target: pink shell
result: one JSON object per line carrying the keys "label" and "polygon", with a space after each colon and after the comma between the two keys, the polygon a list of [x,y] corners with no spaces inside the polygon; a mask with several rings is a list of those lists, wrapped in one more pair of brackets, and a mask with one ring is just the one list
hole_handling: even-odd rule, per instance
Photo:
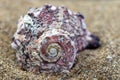
{"label": "pink shell", "polygon": [[86,28],[86,26],[84,20],[84,16],[79,13],[75,13],[68,9],[64,7],[57,7],[50,5],[46,5],[41,8],[31,9],[30,9],[27,14],[23,16],[19,19],[18,28],[15,34],[14,33],[13,41],[11,44],[12,47],[17,51],[16,56],[19,63],[22,68],[22,69],[36,73],[45,72],[67,72],[71,69],[73,65],[78,51],[81,51],[87,48],[90,49],[98,48],[100,46],[99,39],[98,37],[90,33]]}

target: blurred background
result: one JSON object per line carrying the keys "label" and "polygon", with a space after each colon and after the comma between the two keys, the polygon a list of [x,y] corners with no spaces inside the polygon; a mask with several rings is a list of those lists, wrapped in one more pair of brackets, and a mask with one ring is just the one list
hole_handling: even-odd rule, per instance
{"label": "blurred background", "polygon": [[[120,1],[118,0],[91,0],[0,0],[0,80],[120,80]],[[66,74],[47,74],[41,73],[40,75],[36,75],[30,72],[28,72],[21,70],[16,61],[15,55],[15,51],[11,48],[10,43],[11,43],[11,39],[17,28],[17,21],[20,17],[21,15],[26,14],[30,7],[34,8],[43,6],[45,4],[51,4],[56,6],[60,6],[63,5],[75,12],[79,12],[83,14],[85,16],[85,20],[88,28],[90,32],[92,32],[100,37],[102,46],[99,49],[95,50],[86,50],[80,53],[77,58],[75,66],[71,69],[70,73]]]}

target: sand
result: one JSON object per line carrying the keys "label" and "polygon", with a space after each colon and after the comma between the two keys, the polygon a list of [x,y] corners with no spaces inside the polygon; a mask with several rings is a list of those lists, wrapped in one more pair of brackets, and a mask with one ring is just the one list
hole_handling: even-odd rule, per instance
{"label": "sand", "polygon": [[[0,0],[0,80],[120,80],[120,9],[120,2],[119,0],[113,1],[112,0],[100,1],[99,2],[94,0],[87,1],[75,0],[71,1],[59,0],[60,1],[54,0],[5,0]],[[74,66],[70,71],[70,73],[66,74],[51,73],[49,74],[42,73],[38,75],[36,75],[30,72],[23,71],[18,65],[17,60],[16,62],[15,51],[10,47],[11,39],[12,37],[17,28],[17,21],[20,17],[21,15],[26,13],[30,7],[39,7],[45,4],[45,3],[49,3],[57,6],[62,5],[64,5],[72,10],[76,12],[81,12],[85,17],[87,28],[92,32],[100,37],[102,46],[99,48],[95,50],[86,50],[79,53],[76,60],[76,64]]]}

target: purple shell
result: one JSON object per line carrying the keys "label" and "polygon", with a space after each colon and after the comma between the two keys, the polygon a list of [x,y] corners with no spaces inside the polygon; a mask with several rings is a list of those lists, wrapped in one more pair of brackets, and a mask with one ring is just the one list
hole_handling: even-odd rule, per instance
{"label": "purple shell", "polygon": [[17,51],[16,55],[18,62],[20,65],[22,69],[36,73],[45,72],[68,72],[72,67],[76,58],[77,52],[80,51],[81,51],[87,48],[90,49],[94,49],[99,47],[100,46],[99,39],[98,37],[90,33],[86,28],[84,17],[83,15],[79,13],[75,13],[65,7],[57,7],[50,5],[46,5],[41,8],[31,9],[30,9],[27,14],[23,16],[19,19],[18,28],[14,35],[13,40],[13,41],[11,44],[12,48],[13,48]]}

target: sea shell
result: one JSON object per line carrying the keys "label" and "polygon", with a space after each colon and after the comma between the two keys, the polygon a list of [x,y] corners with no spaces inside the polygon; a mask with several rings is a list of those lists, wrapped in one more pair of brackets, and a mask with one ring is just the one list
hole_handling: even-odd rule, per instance
{"label": "sea shell", "polygon": [[19,19],[18,28],[13,37],[13,41],[11,44],[12,48],[13,48],[17,51],[16,54],[17,59],[22,69],[36,73],[45,72],[49,73],[50,72],[68,72],[72,67],[76,58],[77,53],[87,48],[90,49],[94,49],[99,47],[100,45],[99,41],[100,42],[98,37],[90,33],[86,28],[86,27],[83,14],[73,12],[65,7],[57,7],[50,5],[44,5],[43,7],[34,9],[35,8],[31,8],[26,15],[23,16]]}

